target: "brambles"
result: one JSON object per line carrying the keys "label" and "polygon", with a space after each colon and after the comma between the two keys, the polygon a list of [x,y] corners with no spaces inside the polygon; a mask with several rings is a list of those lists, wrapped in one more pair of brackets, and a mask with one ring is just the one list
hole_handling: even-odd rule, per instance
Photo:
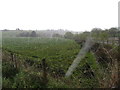
{"label": "brambles", "polygon": [[15,68],[13,64],[8,62],[3,62],[2,65],[2,69],[3,73],[2,71],[2,76],[6,78],[12,78],[20,71],[16,68]]}

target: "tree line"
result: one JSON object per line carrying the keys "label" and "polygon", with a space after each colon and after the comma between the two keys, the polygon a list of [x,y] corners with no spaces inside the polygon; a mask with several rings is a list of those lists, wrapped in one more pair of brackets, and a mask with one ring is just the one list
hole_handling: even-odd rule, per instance
{"label": "tree line", "polygon": [[86,31],[82,33],[74,34],[70,32],[68,32],[63,36],[68,39],[72,39],[79,43],[85,41],[87,37],[91,35],[91,36],[96,42],[100,42],[104,44],[104,43],[108,43],[106,44],[110,43],[114,43],[118,42],[120,36],[120,32],[118,28],[117,28],[111,27],[113,28],[103,30],[99,28],[93,28],[91,31],[91,32]]}
{"label": "tree line", "polygon": [[90,31],[85,31],[82,33],[73,33],[69,31],[67,32],[63,35],[62,35],[58,33],[54,33],[49,36],[50,35],[45,36],[47,35],[40,35],[42,34],[35,32],[37,31],[28,32],[24,31],[24,32],[18,34],[17,36],[20,37],[47,37],[48,36],[54,38],[54,37],[57,38],[63,38],[75,40],[77,43],[85,42],[86,39],[90,34],[92,38],[93,36],[94,41],[104,43],[102,44],[107,43],[107,44],[110,43],[116,43],[118,41],[118,37],[120,37],[120,32],[118,28],[114,27],[113,27],[109,29],[105,29],[103,30],[100,28],[94,28]]}

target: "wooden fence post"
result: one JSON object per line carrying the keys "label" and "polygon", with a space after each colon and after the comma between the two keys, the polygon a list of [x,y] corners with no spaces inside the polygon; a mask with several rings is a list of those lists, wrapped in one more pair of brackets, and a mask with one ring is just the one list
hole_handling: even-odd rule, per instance
{"label": "wooden fence post", "polygon": [[43,60],[42,58],[42,63],[43,75],[43,82],[46,87],[47,81],[48,83],[47,74],[47,69],[46,71],[47,67],[46,60],[45,57]]}
{"label": "wooden fence post", "polygon": [[14,57],[13,53],[11,51],[11,59],[13,62]]}
{"label": "wooden fence post", "polygon": [[11,59],[13,64],[16,69],[17,67],[17,63],[16,58],[16,54],[15,54],[11,52]]}
{"label": "wooden fence post", "polygon": [[17,64],[16,55],[15,53],[14,56],[15,68],[17,68]]}

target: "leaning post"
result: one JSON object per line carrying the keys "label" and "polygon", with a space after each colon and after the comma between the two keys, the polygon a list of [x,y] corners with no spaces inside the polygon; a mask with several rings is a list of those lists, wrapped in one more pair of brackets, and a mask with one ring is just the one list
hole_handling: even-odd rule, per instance
{"label": "leaning post", "polygon": [[42,64],[43,76],[43,82],[46,87],[47,81],[48,83],[47,74],[47,68],[46,59],[44,59],[46,58],[42,59]]}

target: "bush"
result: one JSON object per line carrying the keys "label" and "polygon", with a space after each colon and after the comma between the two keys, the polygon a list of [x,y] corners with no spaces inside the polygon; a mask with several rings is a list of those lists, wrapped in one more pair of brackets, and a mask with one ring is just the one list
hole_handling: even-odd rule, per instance
{"label": "bush", "polygon": [[43,77],[42,79],[41,75],[38,74],[40,73],[32,72],[21,71],[19,74],[18,73],[14,79],[13,89],[14,88],[45,88],[46,86],[43,81]]}
{"label": "bush", "polygon": [[20,71],[18,69],[14,67],[14,65],[8,62],[3,62],[2,69],[2,76],[8,78],[12,78]]}
{"label": "bush", "polygon": [[6,78],[3,78],[2,81],[2,88],[12,88],[12,84],[13,84],[11,80]]}

